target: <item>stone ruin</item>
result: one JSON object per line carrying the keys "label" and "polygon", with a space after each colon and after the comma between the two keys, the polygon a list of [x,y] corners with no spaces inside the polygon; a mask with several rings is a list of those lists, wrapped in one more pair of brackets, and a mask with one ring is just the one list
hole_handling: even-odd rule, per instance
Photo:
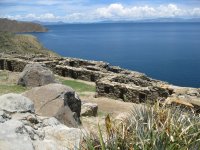
{"label": "stone ruin", "polygon": [[[12,56],[3,54],[5,55],[0,55],[0,70],[6,70],[18,72],[22,72],[26,64],[35,63],[35,62],[44,64],[54,72],[54,73],[64,77],[69,77],[82,80],[94,82],[96,83],[96,92],[97,92],[96,96],[101,96],[110,97],[115,99],[119,99],[126,102],[130,102],[139,103],[147,101],[153,102],[157,100],[163,100],[175,93],[174,92],[176,88],[175,86],[172,88],[168,88],[170,87],[168,83],[157,80],[152,79],[148,77],[144,74],[137,72],[123,69],[119,67],[115,66],[110,66],[108,63],[100,61],[90,61],[81,59],[62,57],[57,57],[53,58],[40,55],[36,56],[26,56],[12,55]],[[198,90],[199,94],[200,97],[200,90]]]}
{"label": "stone ruin", "polygon": [[153,102],[157,100],[161,100],[164,98],[166,98],[171,94],[169,90],[162,88],[161,85],[165,83],[163,82],[154,80],[147,77],[143,74],[138,73],[130,71],[130,74],[128,75],[123,74],[113,75],[102,78],[96,82],[96,86],[97,96],[101,96],[110,97],[115,99],[119,99],[126,102],[131,102],[138,103],[147,102],[145,101]]}

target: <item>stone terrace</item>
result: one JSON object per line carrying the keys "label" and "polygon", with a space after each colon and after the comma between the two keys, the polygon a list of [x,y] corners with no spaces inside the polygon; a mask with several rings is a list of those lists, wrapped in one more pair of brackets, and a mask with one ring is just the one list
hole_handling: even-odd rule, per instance
{"label": "stone terrace", "polygon": [[[48,58],[41,55],[34,56],[30,56],[10,55],[0,54],[0,70],[6,70],[18,72],[21,72],[27,64],[36,62],[45,64],[49,68],[56,74],[66,77],[70,77],[76,79],[84,80],[87,81],[96,82],[96,92],[97,92],[96,96],[102,96],[109,97],[122,100],[128,102],[140,103],[141,102],[148,101],[152,102],[156,100],[161,100],[165,99],[170,96],[173,95],[177,88],[176,86],[171,86],[165,82],[160,81],[152,79],[148,77],[144,74],[137,72],[123,69],[119,67],[115,66],[110,66],[108,63],[100,61],[90,61],[81,59],[71,58],[57,57],[53,58],[49,57]],[[199,91],[197,89],[198,95],[200,95]]]}

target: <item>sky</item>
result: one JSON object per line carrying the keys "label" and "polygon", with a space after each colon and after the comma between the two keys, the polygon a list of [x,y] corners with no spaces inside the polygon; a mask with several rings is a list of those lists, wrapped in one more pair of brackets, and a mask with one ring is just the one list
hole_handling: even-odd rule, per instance
{"label": "sky", "polygon": [[0,18],[8,18],[17,20],[28,21],[32,21],[55,22],[60,21],[72,23],[75,22],[95,22],[112,20],[113,21],[124,21],[122,20],[130,21],[147,19],[168,18],[184,18],[188,19],[193,18],[200,18],[200,0],[0,0]]}

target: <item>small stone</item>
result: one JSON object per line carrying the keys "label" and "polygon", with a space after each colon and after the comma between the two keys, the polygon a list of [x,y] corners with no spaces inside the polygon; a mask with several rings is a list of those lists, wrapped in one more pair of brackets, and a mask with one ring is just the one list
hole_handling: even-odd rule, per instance
{"label": "small stone", "polygon": [[97,115],[98,105],[95,103],[86,103],[82,105],[81,108],[81,115],[84,116],[96,116]]}

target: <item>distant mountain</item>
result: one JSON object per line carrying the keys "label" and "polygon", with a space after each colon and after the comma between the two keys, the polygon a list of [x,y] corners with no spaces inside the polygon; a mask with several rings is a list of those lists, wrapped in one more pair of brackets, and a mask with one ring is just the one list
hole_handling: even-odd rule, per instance
{"label": "distant mountain", "polygon": [[0,18],[0,31],[16,32],[46,32],[47,30],[46,28],[39,24],[30,22],[21,22],[13,20],[11,20],[4,18]]}
{"label": "distant mountain", "polygon": [[37,23],[43,25],[57,25],[66,24],[66,23],[61,21],[55,22],[44,22],[35,20],[35,21],[32,22]]}
{"label": "distant mountain", "polygon": [[98,22],[99,23],[141,23],[139,22],[143,23],[148,22],[153,22],[151,23],[156,22],[162,22],[160,23],[164,22],[162,23],[169,22],[181,22],[179,23],[184,22],[200,22],[200,18],[189,18],[191,19],[185,18],[157,18],[155,19],[146,19],[130,20],[118,20],[120,21],[116,20],[106,20]]}
{"label": "distant mountain", "polygon": [[155,19],[148,19],[142,21],[144,22],[200,22],[200,18],[159,18]]}

